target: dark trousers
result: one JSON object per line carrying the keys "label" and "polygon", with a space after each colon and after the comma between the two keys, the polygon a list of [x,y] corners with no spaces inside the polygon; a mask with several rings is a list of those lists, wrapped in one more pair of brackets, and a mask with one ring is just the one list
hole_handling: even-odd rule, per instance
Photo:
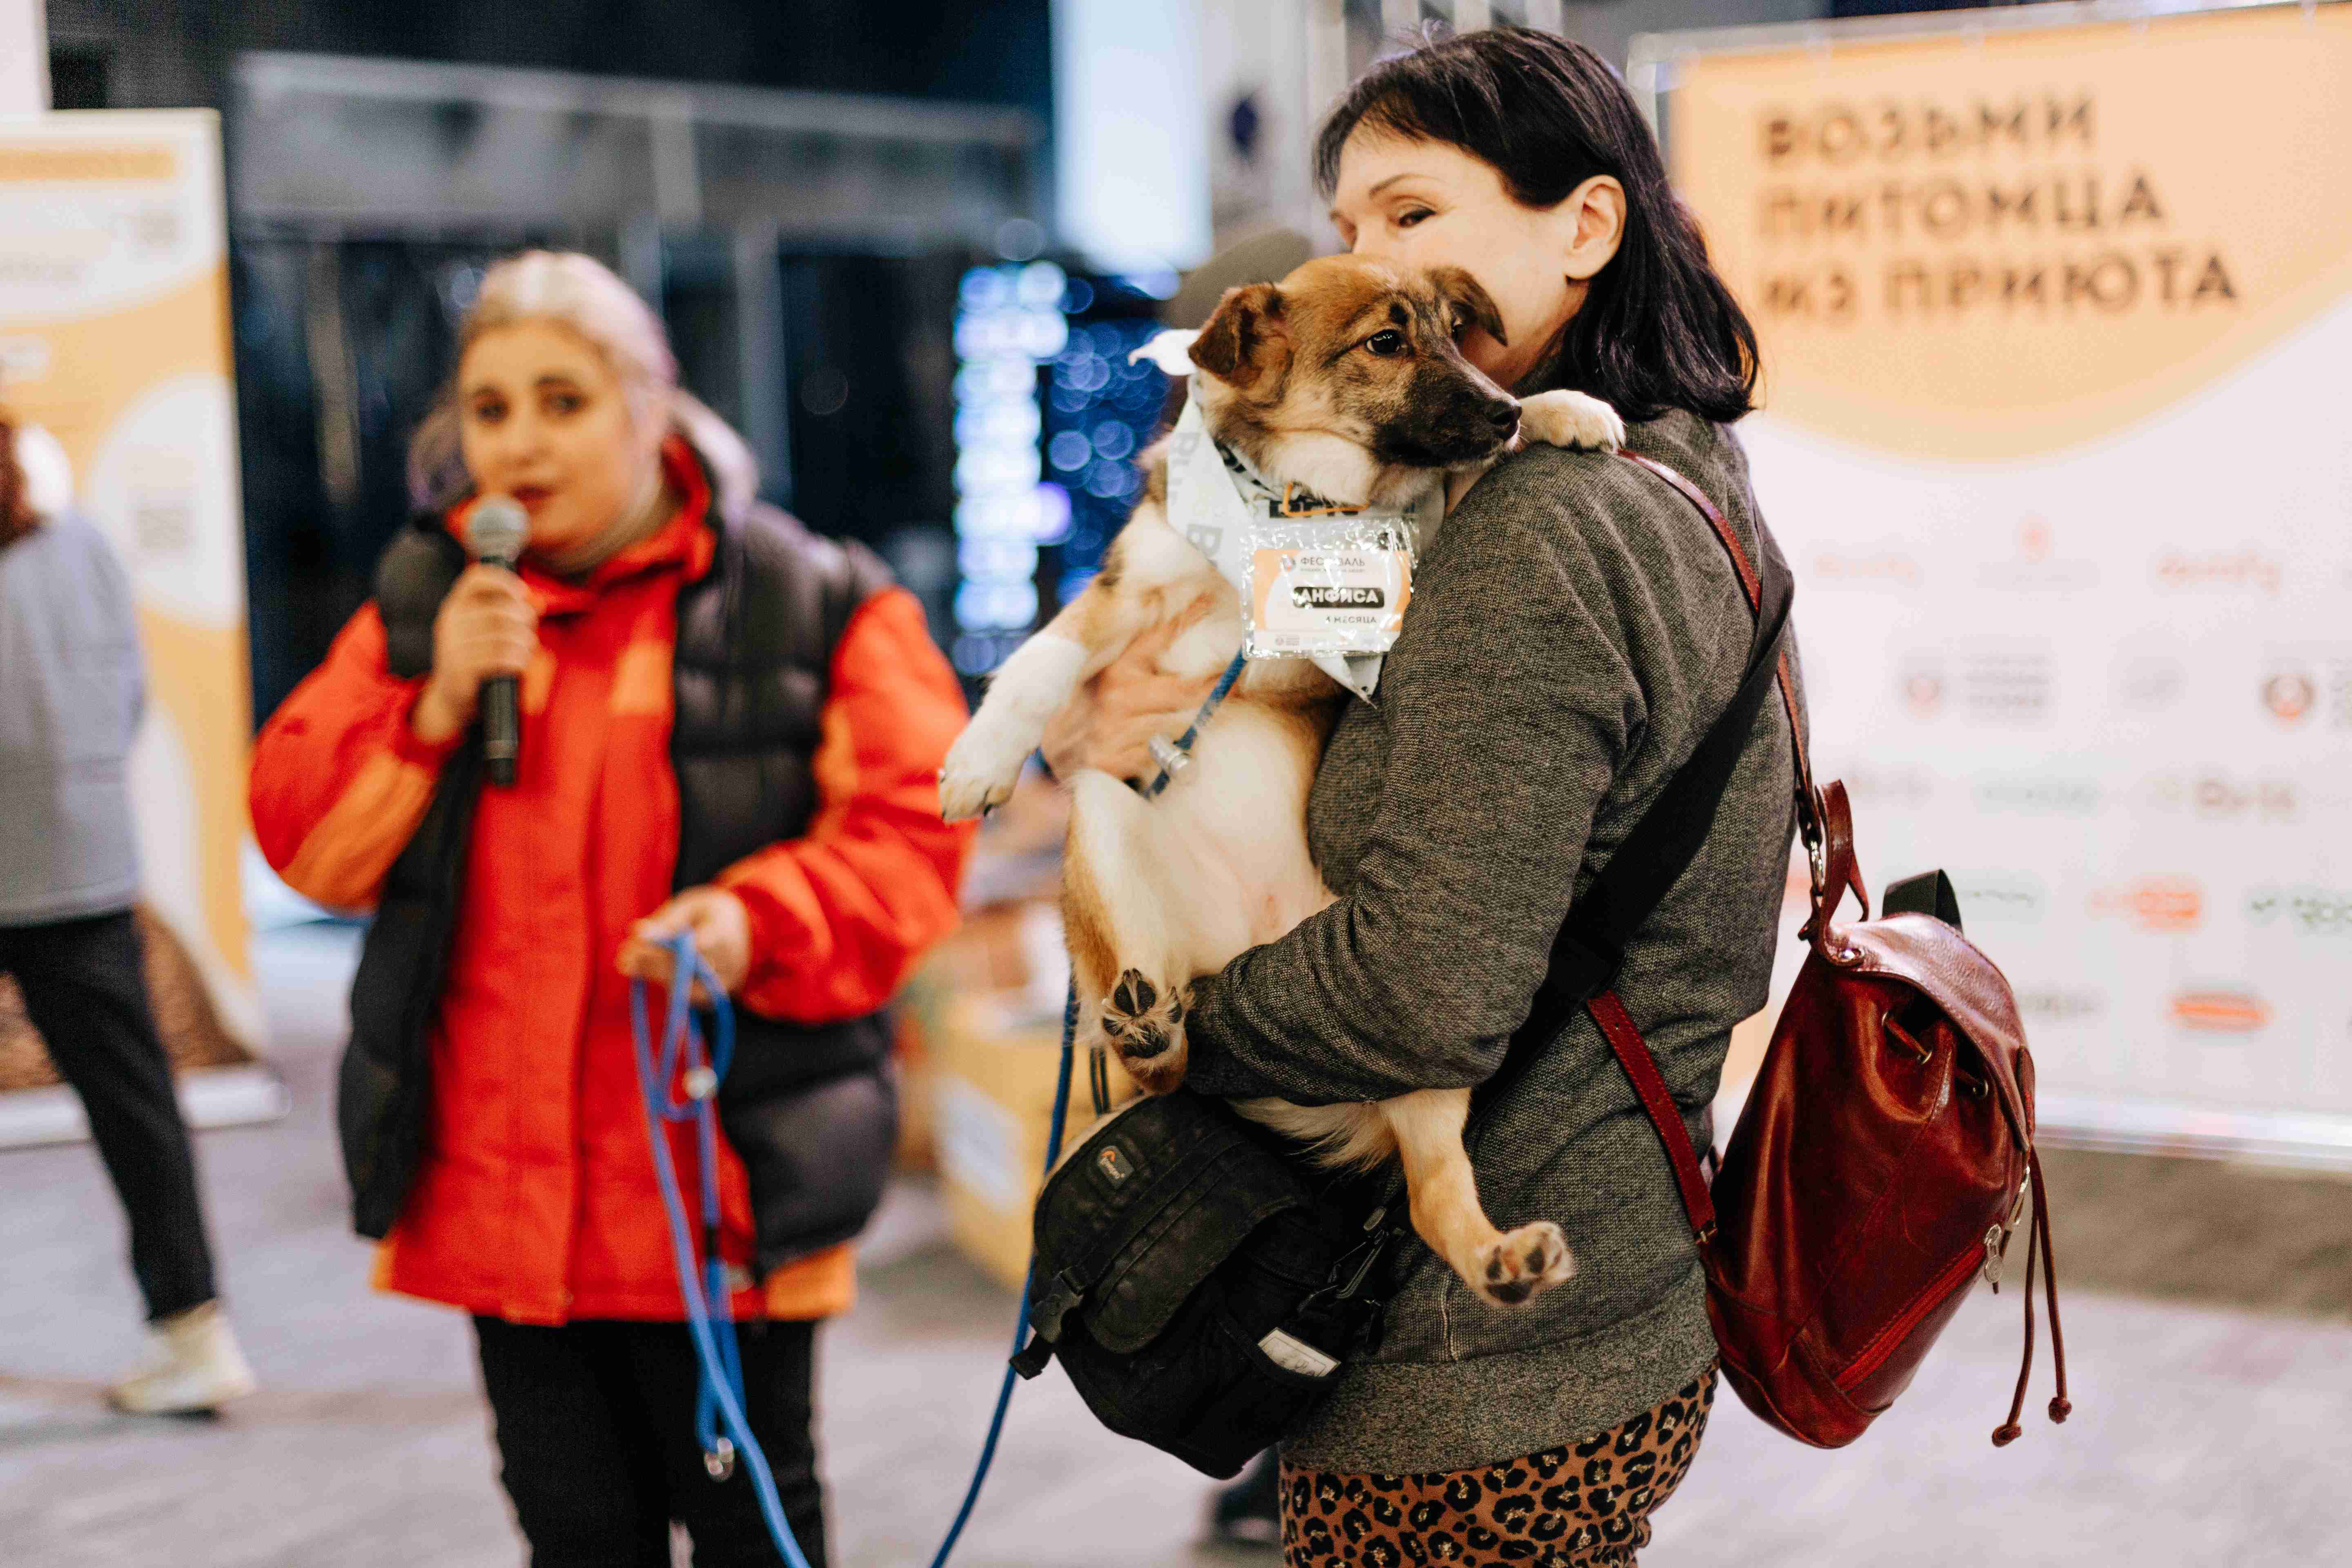
{"label": "dark trousers", "polygon": [[127,1215],[132,1267],[151,1321],[170,1317],[215,1299],[213,1261],[205,1232],[191,1144],[176,1102],[166,1053],[154,1024],[144,979],[142,946],[132,915],[126,911],[41,925],[0,927],[0,967],[16,979],[31,1022],[42,1036],[58,1070],[82,1100],[94,1140]]}
{"label": "dark trousers", "polygon": [[[746,1464],[740,1458],[724,1481],[709,1476],[694,1428],[698,1365],[688,1330],[682,1322],[583,1321],[559,1327],[522,1326],[479,1316],[475,1320],[486,1394],[491,1406],[504,1482],[530,1550],[530,1568],[668,1568],[670,1521],[684,1522],[692,1539],[696,1568],[767,1568],[784,1561],[771,1542]],[[812,1431],[813,1323],[778,1321],[739,1324],[748,1420],[767,1458],[788,1522],[812,1568],[824,1568],[824,1525]]]}

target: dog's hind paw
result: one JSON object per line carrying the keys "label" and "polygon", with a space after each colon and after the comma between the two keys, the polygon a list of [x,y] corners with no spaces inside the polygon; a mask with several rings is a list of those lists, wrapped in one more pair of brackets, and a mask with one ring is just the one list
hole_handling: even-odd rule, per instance
{"label": "dog's hind paw", "polygon": [[1575,1259],[1559,1226],[1540,1220],[1504,1234],[1487,1249],[1477,1277],[1470,1281],[1481,1296],[1498,1305],[1519,1304],[1570,1279],[1575,1272]]}
{"label": "dog's hind paw", "polygon": [[1184,998],[1181,989],[1154,982],[1132,967],[1123,972],[1101,1007],[1102,1026],[1129,1076],[1149,1093],[1162,1093],[1181,1083],[1185,1070]]}

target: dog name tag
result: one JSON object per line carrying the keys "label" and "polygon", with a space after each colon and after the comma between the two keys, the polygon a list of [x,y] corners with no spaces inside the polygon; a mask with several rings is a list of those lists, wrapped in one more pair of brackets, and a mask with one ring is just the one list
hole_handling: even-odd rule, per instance
{"label": "dog name tag", "polygon": [[1255,543],[1251,561],[1251,651],[1256,658],[1385,653],[1396,638],[1412,590],[1412,553],[1401,538],[1382,538],[1391,531],[1348,526],[1328,531],[1346,537],[1324,542]]}

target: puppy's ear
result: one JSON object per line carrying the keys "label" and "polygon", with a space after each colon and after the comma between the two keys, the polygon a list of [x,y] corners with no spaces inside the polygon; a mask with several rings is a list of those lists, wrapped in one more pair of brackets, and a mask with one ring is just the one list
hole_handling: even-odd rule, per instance
{"label": "puppy's ear", "polygon": [[1248,388],[1275,365],[1276,353],[1288,342],[1282,324],[1283,300],[1277,287],[1268,282],[1229,289],[1188,353],[1198,367],[1239,388]]}
{"label": "puppy's ear", "polygon": [[1502,345],[1508,342],[1499,310],[1488,294],[1469,271],[1457,266],[1434,268],[1429,276],[1440,293],[1456,311],[1458,321],[1479,327]]}

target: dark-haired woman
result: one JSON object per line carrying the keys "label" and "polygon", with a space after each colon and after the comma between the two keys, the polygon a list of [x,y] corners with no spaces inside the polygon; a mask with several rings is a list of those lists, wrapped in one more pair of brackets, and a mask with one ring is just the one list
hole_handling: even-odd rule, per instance
{"label": "dark-haired woman", "polygon": [[[1530,1005],[1566,910],[1730,700],[1748,656],[1753,618],[1710,527],[1664,480],[1618,457],[1537,447],[1504,462],[1469,492],[1423,553],[1411,608],[1373,703],[1353,705],[1332,737],[1309,804],[1309,838],[1336,904],[1198,984],[1188,1016],[1192,1086],[1211,1092],[1324,1103],[1480,1083],[1494,1074]],[[1489,1110],[1471,1150],[1483,1201],[1500,1226],[1549,1217],[1566,1227],[1580,1266],[1571,1283],[1518,1307],[1488,1306],[1418,1245],[1402,1253],[1380,1343],[1284,1449],[1283,1535],[1292,1568],[1429,1562],[1629,1564],[1651,1535],[1650,1515],[1683,1479],[1706,1424],[1717,1376],[1701,1268],[1663,1148],[1594,1025],[1579,1015]],[[1666,181],[1658,150],[1620,79],[1589,49],[1532,30],[1472,33],[1383,63],[1359,83],[1322,131],[1318,159],[1339,236],[1360,254],[1468,268],[1498,303],[1506,332],[1465,340],[1473,363],[1519,393],[1570,386],[1612,401],[1631,422],[1627,446],[1694,480],[1754,550],[1770,551],[1729,426],[1750,407],[1756,340]],[[1764,1005],[1794,812],[1788,721],[1770,706],[1758,721],[1697,858],[1630,944],[1617,984],[1701,1146],[1732,1026]],[[1097,681],[1091,713],[1049,742],[1052,763],[1139,775],[1150,733],[1181,731],[1198,692],[1168,693],[1116,666]]]}

